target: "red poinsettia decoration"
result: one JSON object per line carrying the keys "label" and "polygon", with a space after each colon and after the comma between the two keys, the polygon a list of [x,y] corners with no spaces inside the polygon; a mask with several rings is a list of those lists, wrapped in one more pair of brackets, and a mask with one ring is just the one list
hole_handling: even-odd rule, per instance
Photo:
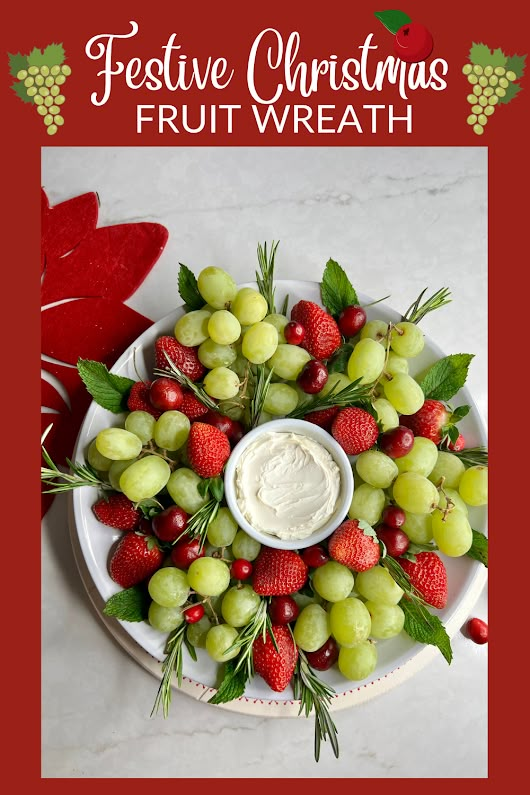
{"label": "red poinsettia decoration", "polygon": [[[71,456],[80,425],[91,399],[77,373],[76,365],[79,358],[97,360],[111,366],[119,355],[153,322],[123,303],[135,292],[161,255],[168,238],[168,229],[157,223],[130,223],[97,228],[99,201],[96,193],[87,193],[51,207],[43,189],[42,194],[42,288],[41,311],[42,333],[42,389],[41,406],[43,430],[51,424],[52,428],[46,440],[46,447],[55,463],[61,464]],[[44,495],[43,514],[51,504],[51,495]]]}

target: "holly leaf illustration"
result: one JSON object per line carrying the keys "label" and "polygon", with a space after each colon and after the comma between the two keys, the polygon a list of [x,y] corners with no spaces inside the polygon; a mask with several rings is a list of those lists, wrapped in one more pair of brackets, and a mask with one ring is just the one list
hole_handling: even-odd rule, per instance
{"label": "holly leaf illustration", "polygon": [[494,67],[501,66],[505,66],[508,58],[500,48],[492,50],[484,43],[473,43],[469,53],[469,61],[474,64],[483,66],[484,67],[490,65]]}
{"label": "holly leaf illustration", "polygon": [[403,12],[398,10],[385,10],[387,11],[375,12],[373,13],[382,23],[390,33],[395,34],[402,26],[411,22],[411,18]]}
{"label": "holly leaf illustration", "polygon": [[518,80],[524,76],[527,55],[520,56],[516,54],[508,57],[506,64],[506,71],[513,71],[516,75],[516,80]]}
{"label": "holly leaf illustration", "polygon": [[9,64],[9,69],[10,73],[13,77],[17,77],[17,75],[20,70],[27,69],[28,63],[27,56],[20,53],[12,54],[8,52]]}
{"label": "holly leaf illustration", "polygon": [[19,81],[11,85],[12,89],[23,102],[33,104],[33,99],[27,95],[27,90],[24,85],[23,81]]}
{"label": "holly leaf illustration", "polygon": [[511,82],[505,90],[506,92],[504,97],[500,97],[498,104],[506,104],[516,97],[521,90],[521,86],[513,82]]}

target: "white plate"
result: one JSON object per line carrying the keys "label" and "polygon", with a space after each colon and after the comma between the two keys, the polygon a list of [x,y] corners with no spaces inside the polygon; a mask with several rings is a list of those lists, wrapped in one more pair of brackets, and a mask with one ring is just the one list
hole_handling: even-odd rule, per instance
{"label": "white plate", "polygon": [[[71,531],[80,573],[89,594],[100,615],[105,601],[119,589],[108,574],[109,551],[121,533],[99,523],[92,512],[92,506],[97,498],[96,489],[84,488],[72,491]],[[440,652],[436,648],[416,643],[403,633],[399,637],[378,642],[378,664],[372,677],[360,683],[346,681],[335,668],[322,675],[338,692],[332,708],[337,709],[364,701],[407,679]],[[486,581],[487,573],[483,565],[465,556],[461,558],[444,558],[448,575],[448,605],[443,611],[436,611],[451,636],[457,631],[471,611]],[[166,636],[145,623],[120,622],[102,616],[102,620],[129,654],[159,678]],[[154,360],[154,342],[160,335],[173,333],[175,322],[184,313],[181,307],[151,326],[117,361],[111,372],[134,379],[151,377]],[[245,696],[223,707],[240,712],[285,716],[298,714],[298,702],[293,702],[290,688],[281,694],[273,693],[257,675],[247,686]],[[183,690],[197,698],[207,698],[217,682],[218,666],[199,648],[197,663],[185,656]],[[123,423],[123,416],[113,414],[92,402],[81,428],[74,453],[74,460],[82,461],[89,443],[103,428]],[[468,404],[472,409],[459,425],[468,446],[487,445],[486,432],[475,402],[465,386],[452,401],[453,405]],[[289,309],[300,299],[320,302],[320,290],[317,282],[278,280],[276,284],[276,305],[281,306],[285,295],[289,295]],[[426,336],[424,351],[409,363],[412,376],[446,354]],[[367,310],[369,320],[375,317],[396,323],[401,316],[381,303]],[[487,508],[470,508],[470,520],[474,529],[486,532]],[[373,300],[359,293],[360,303],[365,304]]]}

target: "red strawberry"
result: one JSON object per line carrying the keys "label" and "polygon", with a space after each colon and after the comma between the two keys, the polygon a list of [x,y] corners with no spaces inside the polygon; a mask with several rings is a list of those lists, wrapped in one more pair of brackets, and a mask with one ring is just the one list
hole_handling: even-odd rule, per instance
{"label": "red strawberry", "polygon": [[305,330],[305,335],[301,344],[315,359],[328,359],[340,346],[342,339],[340,331],[336,322],[332,316],[316,303],[310,301],[302,300],[293,306],[291,313],[291,319],[301,324]]}
{"label": "red strawberry", "polygon": [[333,421],[331,431],[332,435],[348,455],[357,455],[371,448],[375,443],[379,434],[377,423],[373,416],[363,409],[352,407],[341,409]]}
{"label": "red strawberry", "polygon": [[140,509],[136,508],[133,502],[127,498],[124,494],[116,493],[98,500],[93,506],[94,513],[99,521],[110,527],[121,530],[132,530],[138,528],[142,515]]}
{"label": "red strawberry", "polygon": [[231,450],[228,438],[224,433],[214,426],[201,422],[193,422],[191,428],[187,443],[187,454],[190,465],[197,474],[204,478],[216,477],[221,474],[224,466],[230,455]]}
{"label": "red strawberry", "polygon": [[450,442],[449,440],[448,447],[449,450],[457,452],[463,450],[465,447],[465,438],[460,432],[455,442]]}
{"label": "red strawberry", "polygon": [[268,596],[288,595],[296,592],[305,584],[308,574],[308,567],[299,554],[293,551],[263,547],[254,563],[254,567],[252,583],[255,592],[261,595]]}
{"label": "red strawberry", "polygon": [[204,367],[198,359],[196,347],[188,347],[180,344],[174,337],[168,336],[162,336],[156,340],[155,347],[155,364],[156,368],[169,370],[168,362],[165,354],[167,354],[172,362],[186,375],[192,380],[195,381],[201,378],[205,371]]}
{"label": "red strawberry", "polygon": [[161,566],[164,556],[154,536],[133,532],[128,532],[121,539],[112,556],[109,566],[110,575],[113,580],[124,588],[129,588],[151,576]]}
{"label": "red strawberry", "polygon": [[357,572],[365,571],[376,565],[380,558],[380,549],[375,532],[370,533],[363,531],[357,519],[344,521],[334,532],[328,541],[328,552],[334,560]]}
{"label": "red strawberry", "polygon": [[304,417],[305,421],[311,422],[331,432],[331,426],[333,421],[339,410],[339,406],[335,406],[325,409],[317,410],[312,412],[308,412]]}
{"label": "red strawberry", "polygon": [[431,399],[427,399],[419,410],[414,414],[400,416],[400,424],[404,425],[412,430],[415,436],[421,436],[429,439],[438,445],[447,434],[449,428],[453,424],[451,421],[451,413],[448,409],[445,404],[440,401]]}
{"label": "red strawberry", "polygon": [[448,592],[446,568],[441,558],[434,552],[424,551],[415,555],[416,563],[399,557],[398,562],[409,577],[412,584],[428,604],[439,609],[446,607]]}
{"label": "red strawberry", "polygon": [[185,414],[190,420],[194,420],[204,415],[208,412],[208,408],[199,401],[192,392],[186,389],[183,389],[183,401],[179,407],[179,411]]}
{"label": "red strawberry", "polygon": [[159,418],[162,412],[153,407],[149,399],[149,392],[152,381],[138,381],[132,386],[128,396],[127,405],[129,411],[141,410],[149,413],[157,419]]}
{"label": "red strawberry", "polygon": [[268,631],[264,642],[261,633],[253,643],[253,658],[255,670],[275,692],[281,692],[286,689],[294,672],[298,657],[298,649],[289,628],[284,625],[272,625],[272,629],[278,650],[277,652]]}

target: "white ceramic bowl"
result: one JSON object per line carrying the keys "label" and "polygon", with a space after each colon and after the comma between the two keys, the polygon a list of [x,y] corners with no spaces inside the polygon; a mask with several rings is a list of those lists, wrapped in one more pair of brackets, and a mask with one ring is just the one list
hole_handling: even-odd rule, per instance
{"label": "white ceramic bowl", "polygon": [[[283,418],[265,423],[246,434],[234,448],[226,465],[224,479],[226,500],[230,509],[240,528],[253,538],[265,546],[281,549],[301,549],[319,543],[333,532],[347,516],[347,512],[351,503],[354,487],[354,481],[351,463],[343,449],[327,431],[313,423],[296,419]],[[330,453],[340,470],[341,485],[339,498],[334,513],[326,523],[304,539],[283,540],[277,536],[257,530],[250,524],[242,513],[237,500],[235,487],[236,469],[242,455],[249,445],[261,436],[270,432],[296,433],[310,438],[319,443]]]}

